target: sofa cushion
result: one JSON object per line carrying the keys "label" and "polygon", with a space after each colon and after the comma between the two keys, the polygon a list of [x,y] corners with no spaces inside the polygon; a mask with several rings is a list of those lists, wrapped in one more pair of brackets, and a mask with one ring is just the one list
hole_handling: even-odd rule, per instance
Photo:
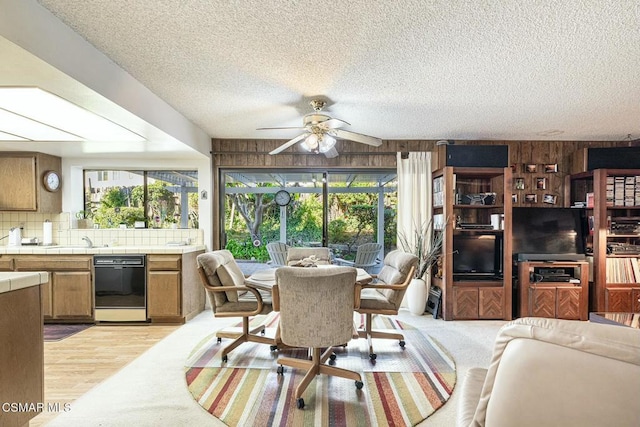
{"label": "sofa cushion", "polygon": [[470,368],[467,372],[460,388],[460,395],[464,397],[458,401],[456,426],[470,426],[474,416],[486,377],[487,369],[479,368]]}

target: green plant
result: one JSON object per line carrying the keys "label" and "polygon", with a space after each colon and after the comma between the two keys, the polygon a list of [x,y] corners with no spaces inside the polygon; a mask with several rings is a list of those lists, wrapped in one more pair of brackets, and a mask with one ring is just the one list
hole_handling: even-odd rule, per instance
{"label": "green plant", "polygon": [[415,224],[409,235],[402,232],[398,232],[398,242],[402,250],[408,253],[412,253],[418,257],[418,265],[414,277],[417,278],[422,278],[429,269],[436,261],[442,249],[442,245],[444,233],[433,230],[433,219],[420,225]]}

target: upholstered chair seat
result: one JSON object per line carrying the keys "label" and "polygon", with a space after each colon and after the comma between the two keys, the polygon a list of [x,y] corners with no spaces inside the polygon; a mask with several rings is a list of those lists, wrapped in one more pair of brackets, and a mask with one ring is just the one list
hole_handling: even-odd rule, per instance
{"label": "upholstered chair seat", "polygon": [[313,259],[315,265],[327,265],[331,264],[331,254],[329,248],[325,247],[289,247],[287,254],[287,266],[295,266],[301,264],[306,259]]}
{"label": "upholstered chair seat", "polygon": [[273,308],[271,297],[267,294],[246,286],[244,282],[245,278],[230,251],[226,250],[219,250],[198,255],[197,260],[199,276],[206,291],[215,317],[242,317],[242,329],[241,333],[220,331],[216,333],[219,343],[223,337],[235,339],[220,352],[222,360],[226,361],[230,352],[244,342],[256,342],[271,345],[272,351],[278,347],[275,339],[263,336],[265,329],[264,325],[260,325],[249,331],[249,323],[250,317],[271,312]]}
{"label": "upholstered chair seat", "polygon": [[372,338],[397,339],[403,348],[405,344],[403,334],[378,331],[372,329],[372,314],[397,315],[404,295],[418,265],[418,259],[415,255],[398,250],[388,253],[383,262],[384,264],[374,283],[363,285],[362,288],[359,307],[357,311],[365,315],[365,329],[359,331],[359,337],[368,339],[369,351],[369,356],[373,361],[377,356],[373,349]]}
{"label": "upholstered chair seat", "polygon": [[356,372],[324,364],[328,359],[333,357],[332,346],[345,345],[354,337],[353,311],[358,305],[360,285],[356,284],[357,271],[354,267],[314,268],[280,267],[276,272],[276,284],[273,289],[274,310],[280,311],[278,337],[287,346],[309,348],[312,360],[287,357],[280,357],[276,363],[282,365],[278,369],[278,374],[284,374],[283,365],[305,370],[306,374],[297,387],[295,392],[298,408],[304,408],[303,392],[316,375],[325,374],[355,380],[356,389],[361,389],[363,385],[360,374]]}

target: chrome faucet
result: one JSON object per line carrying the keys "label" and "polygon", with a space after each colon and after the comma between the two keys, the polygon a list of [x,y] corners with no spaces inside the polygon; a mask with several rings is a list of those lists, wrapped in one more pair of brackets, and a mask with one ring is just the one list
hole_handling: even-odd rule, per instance
{"label": "chrome faucet", "polygon": [[87,246],[88,248],[92,248],[93,247],[93,243],[88,236],[84,236],[83,238],[82,236],[82,240],[87,242]]}

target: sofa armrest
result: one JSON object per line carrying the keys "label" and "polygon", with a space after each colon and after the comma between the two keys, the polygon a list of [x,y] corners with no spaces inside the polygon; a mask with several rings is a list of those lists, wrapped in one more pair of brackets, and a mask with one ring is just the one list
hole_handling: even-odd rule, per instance
{"label": "sofa armrest", "polygon": [[457,427],[467,427],[471,426],[478,403],[481,395],[482,389],[487,373],[487,369],[479,368],[470,368],[467,372],[464,378],[461,386],[457,409],[457,418],[456,423]]}

